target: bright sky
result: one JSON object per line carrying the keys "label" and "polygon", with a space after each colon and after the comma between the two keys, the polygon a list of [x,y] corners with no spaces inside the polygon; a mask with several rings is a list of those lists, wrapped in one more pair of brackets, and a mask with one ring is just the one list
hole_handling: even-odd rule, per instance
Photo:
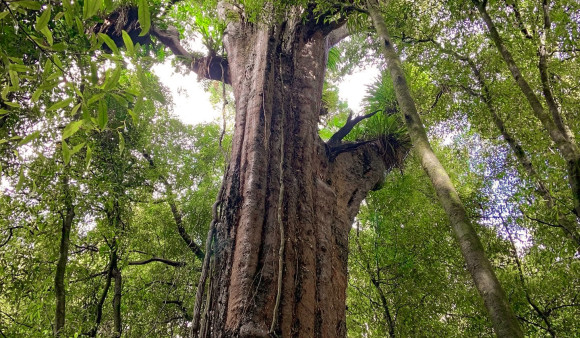
{"label": "bright sky", "polygon": [[[174,114],[183,122],[189,124],[195,124],[213,121],[221,116],[221,112],[213,108],[209,100],[209,93],[205,92],[201,85],[197,80],[197,76],[193,73],[186,75],[175,73],[170,60],[168,60],[163,64],[156,65],[153,69],[154,73],[159,76],[163,84],[168,87],[173,97],[174,105]],[[378,73],[378,68],[370,67],[345,77],[339,85],[340,98],[347,101],[350,108],[355,112],[360,112],[361,104],[363,99],[366,94],[367,86],[373,82]]]}

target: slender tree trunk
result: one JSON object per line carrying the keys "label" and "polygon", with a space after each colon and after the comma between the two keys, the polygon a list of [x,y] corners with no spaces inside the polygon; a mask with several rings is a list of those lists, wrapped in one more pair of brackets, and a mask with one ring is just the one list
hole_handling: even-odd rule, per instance
{"label": "slender tree trunk", "polygon": [[547,56],[545,44],[545,38],[546,30],[550,29],[547,3],[544,1],[542,5],[544,21],[544,25],[543,29],[540,33],[540,45],[538,53],[540,57],[538,66],[545,100],[548,106],[550,113],[545,110],[538,97],[524,77],[504,43],[491,18],[486,8],[487,1],[472,0],[479,12],[489,31],[490,36],[500,53],[517,84],[529,103],[535,116],[539,119],[551,138],[560,151],[567,164],[568,181],[571,188],[574,206],[574,213],[580,218],[580,149],[573,134],[565,123],[558,108],[550,88],[547,72]]}
{"label": "slender tree trunk", "polygon": [[117,265],[117,251],[116,240],[113,245],[111,254],[104,287],[100,298],[96,308],[96,316],[94,328],[86,334],[90,337],[96,337],[100,324],[102,320],[103,308],[105,301],[106,300],[113,276],[114,271]]}
{"label": "slender tree trunk", "polygon": [[524,337],[519,324],[510,306],[504,291],[496,277],[491,265],[485,254],[480,240],[448,175],[431,148],[423,125],[412,98],[402,69],[400,60],[391,42],[384,20],[378,8],[378,2],[374,0],[367,0],[367,7],[380,39],[389,72],[393,80],[396,96],[411,138],[414,148],[420,159],[424,169],[431,180],[440,201],[450,220],[452,227],[459,242],[462,254],[467,264],[467,268],[471,275],[488,311],[496,333],[500,337]]}
{"label": "slender tree trunk", "polygon": [[267,337],[271,335],[315,337],[342,337],[346,335],[345,307],[347,276],[348,233],[363,197],[384,177],[384,173],[393,163],[393,154],[379,141],[360,144],[337,154],[319,138],[317,129],[326,61],[330,28],[312,18],[303,18],[297,9],[286,14],[284,21],[268,25],[243,22],[229,22],[224,41],[228,55],[229,73],[236,101],[236,120],[231,157],[224,182],[224,192],[215,226],[209,284],[205,301],[205,314],[198,335],[214,337]]}
{"label": "slender tree trunk", "polygon": [[116,266],[113,271],[114,280],[115,284],[114,288],[113,307],[114,329],[114,333],[115,337],[121,337],[122,330],[121,309],[122,285],[122,277],[120,269]]}
{"label": "slender tree trunk", "polygon": [[66,299],[65,276],[69,252],[70,238],[70,234],[75,213],[71,194],[69,184],[67,173],[63,173],[63,187],[65,206],[65,211],[61,214],[62,218],[61,239],[59,249],[59,256],[55,276],[55,281],[56,309],[54,327],[54,336],[60,336],[60,335],[65,323],[66,307]]}

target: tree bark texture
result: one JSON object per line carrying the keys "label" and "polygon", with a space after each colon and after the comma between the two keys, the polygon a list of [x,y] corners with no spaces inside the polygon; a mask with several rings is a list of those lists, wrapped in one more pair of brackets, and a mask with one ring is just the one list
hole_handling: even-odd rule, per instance
{"label": "tree bark texture", "polygon": [[387,66],[394,84],[395,93],[415,150],[425,171],[430,178],[441,204],[449,218],[453,230],[457,238],[468,269],[483,300],[495,330],[497,337],[524,337],[504,291],[496,277],[491,265],[484,252],[483,247],[475,230],[468,217],[465,209],[447,173],[434,153],[427,138],[426,132],[411,95],[401,65],[400,59],[392,44],[383,17],[378,8],[378,2],[374,0],[367,0],[367,7],[380,40]]}
{"label": "tree bark texture", "polygon": [[75,213],[68,181],[68,177],[63,177],[63,185],[65,204],[65,211],[61,214],[62,220],[61,237],[59,249],[59,256],[55,276],[55,283],[56,309],[54,327],[54,335],[58,337],[60,335],[65,323],[66,311],[66,295],[65,280],[66,268],[69,252],[70,238],[70,234]]}
{"label": "tree bark texture", "polygon": [[219,216],[215,225],[212,262],[203,318],[199,335],[206,337],[264,337],[272,335],[287,337],[342,337],[346,336],[345,309],[347,277],[348,233],[363,198],[384,176],[385,171],[393,165],[395,156],[381,141],[368,142],[332,157],[330,149],[318,136],[318,124],[328,45],[328,28],[312,20],[302,19],[298,11],[287,15],[284,21],[266,25],[243,22],[229,22],[224,41],[228,56],[229,73],[236,101],[236,118],[232,151],[224,183]]}

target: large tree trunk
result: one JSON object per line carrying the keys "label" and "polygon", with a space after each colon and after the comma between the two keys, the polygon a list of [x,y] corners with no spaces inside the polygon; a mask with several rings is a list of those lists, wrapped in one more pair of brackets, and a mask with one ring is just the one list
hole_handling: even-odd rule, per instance
{"label": "large tree trunk", "polygon": [[367,0],[367,7],[380,40],[383,54],[385,58],[388,70],[392,78],[397,99],[415,150],[419,157],[424,170],[431,180],[440,202],[450,220],[451,226],[457,238],[468,269],[483,300],[493,325],[497,337],[524,337],[516,317],[484,251],[483,247],[476,232],[467,215],[465,208],[446,171],[432,150],[423,124],[410,93],[401,65],[400,59],[391,42],[383,16],[380,12],[377,0]]}
{"label": "large tree trunk", "polygon": [[363,197],[382,179],[391,162],[381,141],[365,143],[337,155],[318,136],[318,122],[326,60],[329,28],[301,19],[299,13],[289,13],[284,22],[269,25],[238,22],[228,24],[224,42],[228,55],[230,77],[236,101],[236,120],[231,157],[224,182],[220,211],[216,224],[210,278],[200,336],[223,337],[264,337],[270,335],[316,337],[340,337],[346,335],[345,308],[347,277],[348,234]]}

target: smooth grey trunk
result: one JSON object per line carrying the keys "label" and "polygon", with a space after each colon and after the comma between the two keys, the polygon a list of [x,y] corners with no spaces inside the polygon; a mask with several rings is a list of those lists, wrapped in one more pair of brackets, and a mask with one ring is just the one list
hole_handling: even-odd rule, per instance
{"label": "smooth grey trunk", "polygon": [[542,31],[540,32],[539,61],[538,67],[542,84],[542,89],[550,114],[545,110],[538,97],[524,77],[504,43],[491,18],[486,8],[487,1],[472,0],[479,12],[488,29],[491,39],[496,46],[517,84],[529,103],[535,116],[538,118],[561,153],[567,164],[568,181],[571,188],[574,206],[574,213],[580,218],[580,150],[573,134],[565,123],[555,100],[552,94],[547,71],[547,55],[545,43],[546,35],[546,31],[550,28],[547,2],[544,1],[542,5],[544,24]]}
{"label": "smooth grey trunk", "polygon": [[449,218],[453,230],[457,238],[468,269],[483,300],[497,336],[502,337],[523,337],[523,333],[507,299],[506,295],[495,274],[489,261],[485,255],[482,245],[476,232],[468,217],[464,207],[447,173],[433,152],[427,137],[426,132],[409,90],[399,57],[393,46],[383,17],[379,10],[377,0],[367,0],[367,7],[380,40],[387,67],[393,81],[396,96],[415,151],[418,155],[425,171],[431,180],[440,202]]}
{"label": "smooth grey trunk", "polygon": [[55,287],[56,305],[56,309],[54,327],[54,335],[59,337],[65,324],[66,310],[66,290],[64,280],[65,282],[66,267],[68,259],[70,240],[70,234],[75,213],[71,195],[67,173],[65,172],[62,179],[65,205],[65,209],[63,213],[61,213],[62,220],[61,237],[59,249],[59,256],[56,269],[54,287]]}

